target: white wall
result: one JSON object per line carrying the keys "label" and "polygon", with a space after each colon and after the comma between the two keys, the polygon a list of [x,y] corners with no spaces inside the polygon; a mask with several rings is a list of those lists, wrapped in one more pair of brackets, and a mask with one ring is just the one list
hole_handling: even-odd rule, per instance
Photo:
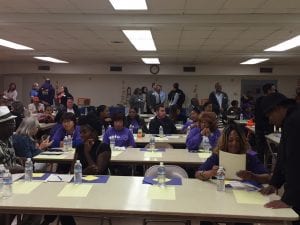
{"label": "white wall", "polygon": [[187,97],[186,104],[189,104],[190,97],[194,97],[195,84],[198,86],[197,91],[199,99],[207,98],[209,93],[214,89],[214,85],[217,81],[221,83],[225,92],[229,95],[230,100],[240,98],[241,79],[277,79],[279,91],[290,97],[294,96],[297,83],[300,78],[299,74],[300,68],[280,67],[275,67],[272,75],[259,74],[259,67],[231,67],[221,66],[217,67],[198,66],[195,74],[188,73],[183,75],[182,66],[160,66],[162,67],[159,75],[149,75],[149,66],[125,66],[122,72],[117,72],[109,74],[109,65],[68,65],[59,65],[51,66],[51,70],[42,73],[36,69],[38,65],[13,65],[9,64],[0,66],[0,87],[7,88],[10,82],[16,82],[19,95],[18,99],[27,104],[29,100],[29,92],[33,83],[37,81],[41,84],[46,76],[51,79],[53,86],[58,85],[66,85],[75,98],[82,97],[92,98],[92,105],[106,104],[109,105],[121,103],[122,87],[122,82],[124,82],[125,94],[128,86],[130,86],[133,92],[134,88],[139,87],[146,86],[150,88],[152,82],[157,81],[163,86],[163,90],[168,93],[174,82],[178,82],[182,90],[186,93]]}

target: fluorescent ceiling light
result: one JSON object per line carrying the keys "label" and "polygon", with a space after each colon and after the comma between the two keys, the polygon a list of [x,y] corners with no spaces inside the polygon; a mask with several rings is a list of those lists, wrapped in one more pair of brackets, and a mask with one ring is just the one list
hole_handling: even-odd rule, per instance
{"label": "fluorescent ceiling light", "polygon": [[109,0],[112,5],[113,6],[115,10],[148,10],[147,5],[145,0]]}
{"label": "fluorescent ceiling light", "polygon": [[51,62],[56,63],[70,63],[66,61],[65,61],[50,57],[33,57],[39,60]]}
{"label": "fluorescent ceiling light", "polygon": [[22,45],[9,41],[2,39],[0,39],[0,45],[6,47],[18,50],[33,50],[35,49]]}
{"label": "fluorescent ceiling light", "polygon": [[239,64],[248,65],[256,64],[269,60],[269,58],[254,58],[250,59]]}
{"label": "fluorescent ceiling light", "polygon": [[138,51],[156,51],[156,47],[150,30],[123,30],[123,32],[130,41]]}
{"label": "fluorescent ceiling light", "polygon": [[159,58],[141,58],[144,63],[147,64],[160,64]]}
{"label": "fluorescent ceiling light", "polygon": [[300,35],[297,36],[293,38],[276,45],[266,49],[263,51],[284,51],[288,50],[292,48],[298,47],[300,44]]}

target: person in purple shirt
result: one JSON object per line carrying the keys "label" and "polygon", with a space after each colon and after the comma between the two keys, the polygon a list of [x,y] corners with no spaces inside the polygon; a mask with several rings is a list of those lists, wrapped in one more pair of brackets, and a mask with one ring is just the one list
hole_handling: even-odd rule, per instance
{"label": "person in purple shirt", "polygon": [[144,119],[139,116],[138,113],[138,109],[133,107],[130,107],[128,115],[125,120],[126,127],[127,127],[128,129],[131,124],[133,127],[133,133],[138,133],[138,129],[142,129],[143,133],[147,133],[149,132],[145,123]]}
{"label": "person in purple shirt", "polygon": [[254,181],[261,184],[266,183],[270,180],[270,176],[268,172],[264,166],[257,157],[257,154],[249,149],[249,145],[247,141],[244,133],[237,124],[229,124],[224,130],[219,140],[218,146],[214,150],[213,154],[201,165],[195,175],[195,177],[201,180],[207,180],[211,178],[216,176],[219,164],[219,156],[218,154],[221,149],[226,152],[237,154],[242,154],[246,153],[246,171],[237,171],[237,176],[244,180]]}
{"label": "person in purple shirt", "polygon": [[62,126],[60,127],[58,127],[53,136],[51,139],[53,142],[51,146],[52,148],[57,147],[63,147],[63,140],[65,137],[66,136],[70,135],[72,138],[72,147],[76,148],[78,145],[82,143],[82,141],[80,137],[80,127],[78,126],[76,126],[76,116],[72,113],[64,113],[61,117]]}
{"label": "person in purple shirt", "polygon": [[110,138],[111,136],[115,136],[115,146],[124,147],[135,147],[135,143],[133,135],[129,130],[128,128],[124,127],[124,122],[125,118],[124,115],[120,114],[115,114],[112,119],[113,123],[113,127],[107,129],[103,137],[103,142],[107,144],[110,144]]}
{"label": "person in purple shirt", "polygon": [[198,126],[191,130],[187,137],[186,141],[186,145],[189,151],[190,150],[194,150],[203,149],[207,150],[212,149],[216,146],[218,138],[220,137],[220,132],[217,127],[217,123],[216,114],[212,112],[202,112],[200,115],[199,119]]}
{"label": "person in purple shirt", "polygon": [[181,130],[181,133],[185,133],[187,132],[187,128],[190,126],[191,129],[197,127],[198,125],[198,121],[200,113],[200,112],[199,108],[193,108],[191,112],[190,113],[190,120],[187,121],[184,125]]}

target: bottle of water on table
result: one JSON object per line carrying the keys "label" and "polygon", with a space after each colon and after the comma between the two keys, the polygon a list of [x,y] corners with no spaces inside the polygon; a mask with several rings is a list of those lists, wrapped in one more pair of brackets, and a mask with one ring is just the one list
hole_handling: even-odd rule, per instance
{"label": "bottle of water on table", "polygon": [[3,189],[3,177],[6,169],[5,168],[3,164],[0,164],[0,193],[2,197]]}
{"label": "bottle of water on table", "polygon": [[150,138],[149,146],[150,150],[154,150],[155,148],[155,136],[153,135],[151,135]]}
{"label": "bottle of water on table", "polygon": [[161,139],[164,135],[163,127],[161,125],[159,128],[159,137],[161,137]]}
{"label": "bottle of water on table", "polygon": [[115,135],[111,135],[113,136],[110,136],[110,146],[112,152],[115,148]]}
{"label": "bottle of water on table", "polygon": [[134,126],[131,124],[130,123],[129,130],[132,134],[134,133],[133,128],[134,130]]}
{"label": "bottle of water on table", "polygon": [[77,184],[81,184],[82,182],[82,163],[81,165],[80,160],[76,160],[76,162],[74,166],[74,183]]}
{"label": "bottle of water on table", "polygon": [[10,172],[8,171],[10,170],[5,170],[5,172],[3,176],[3,197],[6,198],[10,197],[12,194],[12,176]]}
{"label": "bottle of water on table", "polygon": [[160,164],[157,170],[157,175],[158,185],[161,187],[165,187],[166,185],[166,169],[163,163],[164,162],[160,162]]}
{"label": "bottle of water on table", "polygon": [[241,113],[240,116],[240,121],[244,120],[243,113]]}
{"label": "bottle of water on table", "polygon": [[31,159],[32,158],[27,158],[26,162],[25,163],[25,181],[32,181],[33,171],[33,163]]}
{"label": "bottle of water on table", "polygon": [[191,128],[191,126],[188,126],[186,132],[187,137],[188,136],[190,132]]}
{"label": "bottle of water on table", "polygon": [[69,144],[68,139],[67,135],[66,135],[63,140],[63,147],[64,151],[68,151],[68,142]]}
{"label": "bottle of water on table", "polygon": [[223,167],[221,166],[219,166],[219,168],[217,172],[217,191],[221,191],[224,192],[225,190],[225,171]]}

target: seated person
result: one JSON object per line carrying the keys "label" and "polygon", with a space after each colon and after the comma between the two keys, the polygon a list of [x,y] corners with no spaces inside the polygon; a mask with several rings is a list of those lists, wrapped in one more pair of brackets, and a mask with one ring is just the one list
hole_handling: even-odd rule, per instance
{"label": "seated person", "polygon": [[112,125],[112,119],[110,118],[109,109],[106,105],[99,105],[101,106],[97,107],[97,110],[96,110],[101,122],[102,126],[106,127],[104,128],[106,129],[110,126],[108,125]]}
{"label": "seated person", "polygon": [[190,150],[194,150],[203,149],[208,150],[212,149],[217,145],[217,141],[221,134],[217,126],[216,114],[212,112],[202,112],[199,117],[198,125],[199,126],[191,130],[187,137],[186,141],[186,145],[189,151]]}
{"label": "seated person", "polygon": [[188,118],[190,118],[184,125],[181,130],[181,133],[185,133],[187,132],[187,128],[190,127],[191,129],[197,127],[198,125],[198,119],[200,114],[200,110],[198,108],[194,108],[190,113],[190,117]]}
{"label": "seated person", "polygon": [[189,115],[192,111],[192,110],[196,109],[200,111],[201,111],[201,107],[199,101],[199,99],[197,98],[192,98],[191,101],[191,103],[188,108],[188,111]]}
{"label": "seated person", "polygon": [[77,119],[80,115],[80,112],[77,105],[74,103],[74,99],[72,97],[68,97],[70,98],[67,98],[66,107],[64,105],[61,111],[64,112],[73,113]]}
{"label": "seated person", "polygon": [[55,123],[54,127],[51,128],[50,133],[50,139],[52,140],[53,137],[56,131],[62,127],[61,120],[61,118],[64,113],[60,111],[56,114],[56,115],[54,119],[54,123]]}
{"label": "seated person", "polygon": [[208,101],[204,103],[203,107],[203,111],[208,112],[212,112],[213,110],[212,111],[213,107],[212,109],[212,103],[209,101]]}
{"label": "seated person", "polygon": [[44,104],[40,103],[39,97],[38,96],[34,96],[36,97],[33,97],[33,102],[28,105],[28,109],[31,114],[42,113],[44,112]]}
{"label": "seated person", "polygon": [[49,137],[44,140],[39,144],[34,138],[34,137],[38,131],[39,123],[35,117],[25,117],[16,132],[12,137],[14,149],[15,149],[16,156],[26,158],[31,158],[37,155],[47,148],[53,143],[49,141]]}
{"label": "seated person", "polygon": [[115,146],[124,147],[135,147],[135,143],[133,135],[129,130],[128,128],[124,127],[124,122],[125,118],[124,115],[120,114],[115,114],[112,119],[113,123],[113,127],[108,128],[105,133],[103,137],[103,142],[109,145],[110,143],[110,139],[113,135],[115,138]]}
{"label": "seated person", "polygon": [[82,165],[82,170],[84,175],[104,175],[108,174],[108,168],[111,156],[111,150],[109,144],[101,143],[98,139],[98,133],[99,127],[94,122],[94,117],[87,115],[89,116],[84,116],[80,117],[78,123],[80,126],[80,135],[82,139],[83,143],[77,146],[75,154],[74,163],[79,159]]}
{"label": "seated person", "polygon": [[157,105],[155,108],[156,114],[155,118],[153,118],[150,122],[149,126],[149,130],[150,134],[159,134],[159,127],[162,126],[163,128],[164,134],[176,134],[177,132],[176,128],[172,120],[168,117],[166,115],[165,107],[162,105]]}
{"label": "seated person", "polygon": [[149,132],[146,126],[144,119],[139,116],[137,112],[138,112],[138,109],[136,108],[131,107],[129,110],[128,116],[126,118],[125,123],[125,125],[128,129],[131,124],[133,127],[133,133],[137,133],[138,131],[138,129],[142,129],[143,133],[147,133]]}
{"label": "seated person", "polygon": [[173,122],[175,124],[182,124],[186,123],[187,119],[186,115],[183,114],[180,109],[178,105],[171,105],[169,109],[169,117]]}
{"label": "seated person", "polygon": [[52,106],[48,105],[45,108],[45,110],[43,114],[39,116],[39,122],[42,123],[54,123],[54,119],[55,119],[53,115],[53,110]]}
{"label": "seated person", "polygon": [[242,110],[243,118],[244,120],[248,120],[254,118],[253,108],[251,104],[246,103],[246,104],[243,105]]}
{"label": "seated person", "polygon": [[212,155],[201,165],[195,175],[195,177],[201,180],[207,180],[211,178],[216,176],[219,164],[219,157],[218,155],[220,150],[231,153],[236,154],[242,154],[246,153],[246,171],[237,171],[237,176],[243,180],[247,180],[262,184],[269,182],[270,176],[264,166],[257,157],[257,155],[252,153],[249,148],[249,145],[243,132],[238,125],[234,124],[229,124],[224,130],[220,138],[217,146],[214,150]]}
{"label": "seated person", "polygon": [[231,107],[229,107],[227,111],[227,115],[232,116],[236,117],[235,118],[235,119],[239,119],[240,114],[242,110],[241,109],[238,105],[239,104],[237,100],[233,100],[232,102],[231,100]]}
{"label": "seated person", "polygon": [[80,144],[82,143],[82,141],[80,137],[80,127],[78,126],[76,126],[76,115],[70,112],[65,112],[67,113],[62,114],[61,119],[62,126],[58,128],[51,139],[53,142],[51,146],[52,148],[63,147],[63,141],[65,137],[66,136],[70,135],[72,138],[72,147],[75,148]]}

